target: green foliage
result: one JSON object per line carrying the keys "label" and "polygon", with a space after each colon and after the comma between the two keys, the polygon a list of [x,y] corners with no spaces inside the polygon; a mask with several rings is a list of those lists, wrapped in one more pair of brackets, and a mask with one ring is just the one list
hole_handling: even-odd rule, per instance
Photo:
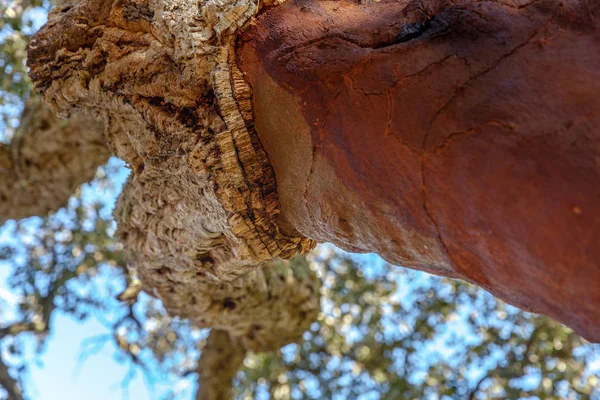
{"label": "green foliage", "polygon": [[575,398],[587,399],[599,397],[597,370],[593,372],[586,367],[599,356],[597,348],[587,343],[569,329],[550,319],[517,310],[473,285],[388,265],[372,257],[355,257],[330,248],[323,248],[311,257],[313,266],[323,278],[322,300],[323,312],[305,335],[303,344],[286,346],[279,354],[255,354],[247,357],[244,370],[237,377],[237,399],[268,398],[279,399],[300,398],[460,399]]}

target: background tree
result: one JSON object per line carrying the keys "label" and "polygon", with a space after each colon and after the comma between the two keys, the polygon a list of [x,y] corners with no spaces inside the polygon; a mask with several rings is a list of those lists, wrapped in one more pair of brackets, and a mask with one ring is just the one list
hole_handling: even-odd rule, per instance
{"label": "background tree", "polygon": [[[285,346],[279,351],[263,353],[249,352],[235,375],[233,392],[237,398],[415,398],[474,398],[600,398],[598,367],[599,350],[557,322],[512,308],[472,285],[392,266],[376,258],[352,256],[325,245],[305,257],[294,258],[290,265],[313,271],[321,280],[321,312],[305,333],[301,343]],[[206,373],[197,362],[210,333],[193,327],[186,321],[170,317],[157,299],[138,291],[139,281],[127,268],[121,244],[114,238],[116,227],[111,213],[125,173],[122,164],[113,160],[96,171],[93,183],[82,186],[61,210],[46,217],[6,223],[2,230],[2,256],[11,270],[8,285],[18,300],[15,305],[1,304],[0,347],[0,385],[7,399],[29,398],[27,370],[32,360],[27,347],[42,353],[47,335],[53,329],[52,314],[61,313],[82,321],[94,316],[104,321],[113,334],[91,338],[83,353],[90,356],[109,340],[119,349],[115,356],[130,363],[131,371],[142,370],[150,383],[159,380],[174,382]],[[49,2],[0,2],[0,76],[4,143],[9,143],[19,128],[19,117],[30,88],[24,65],[25,47],[30,35],[50,6]],[[163,396],[178,397],[176,390]]]}

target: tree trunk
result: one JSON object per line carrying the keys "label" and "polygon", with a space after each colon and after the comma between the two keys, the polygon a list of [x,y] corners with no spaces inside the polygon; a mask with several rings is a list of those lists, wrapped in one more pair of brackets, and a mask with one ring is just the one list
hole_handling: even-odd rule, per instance
{"label": "tree trunk", "polygon": [[[103,117],[111,150],[133,166],[134,174],[120,198],[116,219],[131,260],[143,280],[171,310],[204,325],[219,322],[220,330],[244,316],[244,330],[227,332],[249,338],[252,316],[240,309],[233,320],[222,319],[230,299],[241,286],[249,294],[257,284],[252,276],[265,261],[307,251],[318,241],[330,241],[350,251],[374,251],[394,263],[473,281],[513,304],[557,318],[590,339],[599,341],[600,301],[600,238],[595,233],[600,226],[599,144],[600,106],[600,39],[595,15],[599,0],[533,1],[384,1],[361,5],[350,1],[290,1],[282,5],[245,0],[207,1],[85,0],[54,17],[32,40],[29,55],[31,76],[47,103],[57,112],[92,111]],[[312,316],[314,300],[308,293],[299,296]],[[215,297],[221,305],[210,311]],[[299,284],[291,280],[285,291]],[[225,287],[220,298],[213,293]]]}
{"label": "tree trunk", "polygon": [[202,349],[202,353],[198,365],[198,390],[196,394],[196,400],[225,400],[232,399],[232,381],[236,374],[238,369],[243,363],[245,355],[245,348],[234,338],[232,338],[228,332],[221,330],[213,329],[210,334],[206,344]]}
{"label": "tree trunk", "polygon": [[38,215],[44,215],[63,206],[79,185],[92,179],[98,167],[108,160],[110,153],[105,144],[102,123],[90,116],[80,113],[73,116],[70,121],[58,118],[47,107],[43,106],[39,98],[35,95],[27,101],[22,117],[20,125],[9,145],[0,144],[0,225],[8,219],[18,219]]}

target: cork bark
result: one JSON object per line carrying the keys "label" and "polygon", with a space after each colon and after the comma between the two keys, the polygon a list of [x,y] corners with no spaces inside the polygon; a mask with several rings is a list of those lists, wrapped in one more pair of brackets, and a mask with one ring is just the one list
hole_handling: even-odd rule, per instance
{"label": "cork bark", "polygon": [[105,143],[101,121],[82,113],[74,114],[71,120],[60,119],[44,105],[36,95],[27,101],[21,117],[20,125],[10,143],[0,145],[0,225],[8,219],[19,219],[32,216],[42,216],[63,206],[79,185],[92,179],[98,167],[108,160],[110,153]]}
{"label": "cork bark", "polygon": [[270,350],[299,338],[319,309],[315,278],[306,265],[267,263],[278,257],[288,259],[313,247],[316,241],[329,241],[351,251],[373,251],[395,263],[474,282],[513,304],[555,317],[590,339],[598,341],[600,261],[600,193],[598,160],[600,113],[600,57],[597,21],[598,0],[474,1],[386,1],[363,3],[347,1],[290,1],[282,4],[249,0],[223,1],[85,0],[57,12],[32,41],[29,51],[30,74],[46,103],[61,116],[83,111],[101,117],[110,149],[132,166],[133,174],[122,193],[115,213],[129,260],[149,290],[162,299],[170,312],[224,331],[246,348]]}

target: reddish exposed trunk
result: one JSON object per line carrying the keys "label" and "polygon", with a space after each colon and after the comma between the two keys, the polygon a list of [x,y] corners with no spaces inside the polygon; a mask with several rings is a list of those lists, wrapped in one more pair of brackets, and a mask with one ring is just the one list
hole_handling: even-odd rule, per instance
{"label": "reddish exposed trunk", "polygon": [[282,226],[319,241],[329,241],[351,251],[376,252],[393,263],[472,281],[515,305],[559,319],[592,341],[600,341],[600,95],[600,35],[598,20],[599,1],[547,1],[460,1],[382,2],[365,5],[336,1],[292,1],[263,13],[237,44],[238,62],[252,87],[256,129],[275,170],[282,210]]}

